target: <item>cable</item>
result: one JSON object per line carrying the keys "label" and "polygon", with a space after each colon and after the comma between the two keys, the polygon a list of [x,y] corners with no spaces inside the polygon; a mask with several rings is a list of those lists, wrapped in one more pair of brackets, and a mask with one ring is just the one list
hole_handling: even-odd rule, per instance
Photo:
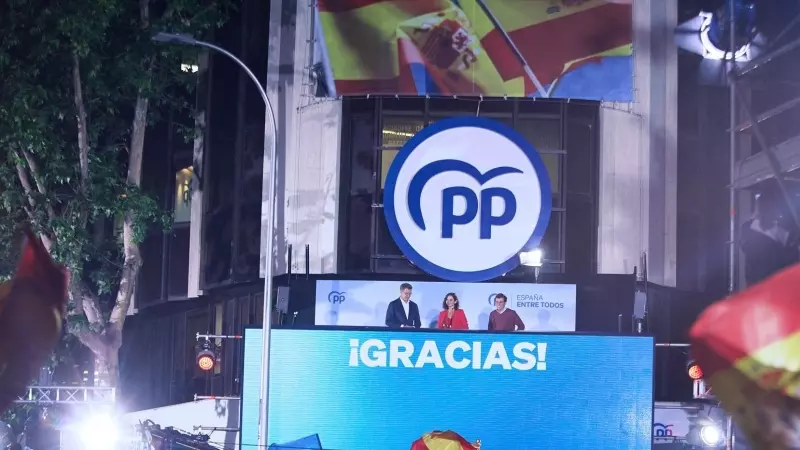
{"label": "cable", "polygon": [[[482,100],[478,96],[440,95],[429,95],[428,98],[432,100],[453,100],[473,102],[499,102],[510,101],[515,99],[532,103],[558,103],[566,101],[570,103],[575,103],[589,105],[594,105],[599,103],[595,100],[574,99],[530,97],[516,96],[506,96],[488,97],[484,96]],[[418,95],[398,95],[383,95],[339,96],[338,99],[346,98],[351,99],[390,98],[402,99],[406,98],[411,99],[420,99]],[[628,102],[619,102],[623,104]]]}

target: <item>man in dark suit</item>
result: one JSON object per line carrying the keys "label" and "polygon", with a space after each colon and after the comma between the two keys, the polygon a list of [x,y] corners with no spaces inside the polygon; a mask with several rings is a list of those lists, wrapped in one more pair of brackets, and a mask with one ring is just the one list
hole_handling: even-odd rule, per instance
{"label": "man in dark suit", "polygon": [[386,326],[392,328],[421,328],[421,321],[419,311],[417,304],[410,300],[412,292],[412,286],[408,283],[403,283],[400,287],[400,297],[390,302],[387,308],[385,322]]}

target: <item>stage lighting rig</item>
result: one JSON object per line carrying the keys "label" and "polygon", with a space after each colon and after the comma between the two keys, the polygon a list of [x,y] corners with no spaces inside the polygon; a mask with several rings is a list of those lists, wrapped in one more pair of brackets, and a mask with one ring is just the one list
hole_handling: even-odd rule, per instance
{"label": "stage lighting rig", "polygon": [[724,448],[726,443],[725,433],[720,425],[710,418],[704,415],[701,415],[693,420],[686,438],[688,444],[695,448],[709,449],[716,448]]}
{"label": "stage lighting rig", "polygon": [[221,345],[216,345],[211,339],[203,339],[205,340],[198,341],[196,361],[198,368],[205,372],[212,372],[221,359]]}
{"label": "stage lighting rig", "polygon": [[[685,50],[702,56],[703,60],[700,66],[700,82],[707,84],[725,84],[733,63],[741,65],[760,55],[768,44],[767,39],[757,26],[756,19],[759,12],[756,0],[725,0],[722,7],[709,11],[702,11],[696,16],[678,26],[675,32],[677,45]],[[734,40],[731,46],[731,24],[734,28]]]}
{"label": "stage lighting rig", "polygon": [[691,360],[687,364],[687,373],[689,377],[693,380],[699,380],[703,378],[703,372],[700,366],[695,361]]}

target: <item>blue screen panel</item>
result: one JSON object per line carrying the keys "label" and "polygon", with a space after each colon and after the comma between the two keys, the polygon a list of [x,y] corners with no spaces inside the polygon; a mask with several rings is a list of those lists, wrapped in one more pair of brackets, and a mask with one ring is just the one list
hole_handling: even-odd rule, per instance
{"label": "blue screen panel", "polygon": [[[291,443],[315,435],[323,449],[352,450],[369,449],[408,450],[413,442],[433,430],[452,430],[470,441],[481,440],[482,449],[549,449],[634,450],[651,449],[654,341],[648,337],[526,334],[510,333],[362,330],[346,329],[272,330],[270,371],[269,444]],[[242,449],[257,443],[261,330],[248,329],[245,335],[245,370],[243,376]]]}

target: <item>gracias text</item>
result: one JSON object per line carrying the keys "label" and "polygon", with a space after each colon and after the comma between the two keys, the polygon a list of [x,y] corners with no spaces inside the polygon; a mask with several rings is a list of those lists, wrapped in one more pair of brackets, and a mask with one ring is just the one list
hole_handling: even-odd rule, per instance
{"label": "gracias text", "polygon": [[474,369],[481,370],[495,369],[512,370],[546,370],[546,361],[547,343],[518,342],[509,352],[503,342],[484,343],[480,342],[452,341],[442,350],[436,341],[427,340],[417,349],[412,341],[395,339],[386,341],[379,339],[367,339],[363,343],[356,339],[350,339],[349,367],[363,366],[373,368],[383,367],[430,368]]}

